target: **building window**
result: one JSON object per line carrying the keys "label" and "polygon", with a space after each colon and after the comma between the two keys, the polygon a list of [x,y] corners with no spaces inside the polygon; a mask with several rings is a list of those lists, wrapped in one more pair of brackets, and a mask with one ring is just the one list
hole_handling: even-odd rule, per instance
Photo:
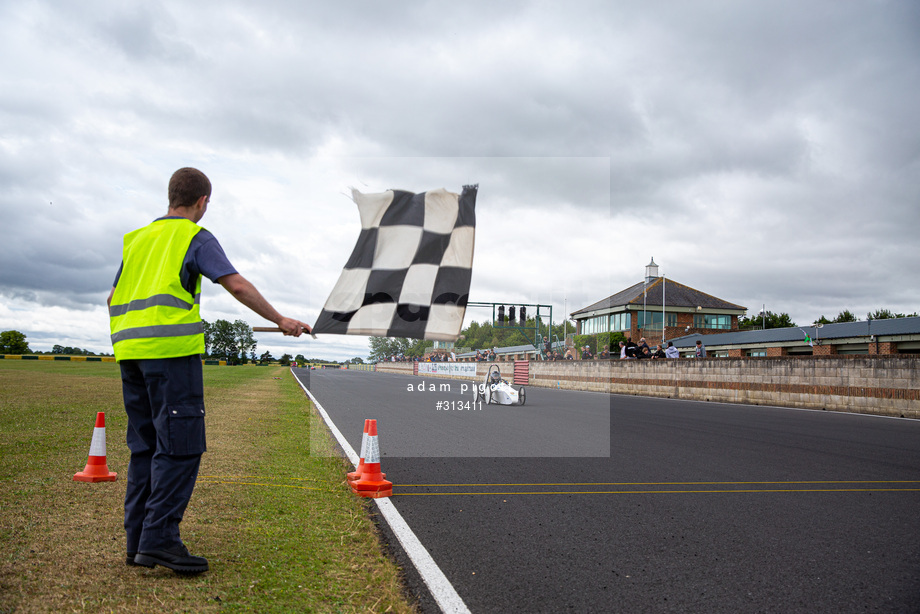
{"label": "building window", "polygon": [[598,316],[600,317],[589,318],[582,320],[581,334],[593,334],[607,332],[608,318],[607,316]]}
{"label": "building window", "polygon": [[701,329],[731,329],[731,315],[721,315],[701,314],[699,315],[694,315],[694,328]]}
{"label": "building window", "polygon": [[[641,329],[646,329],[661,330],[662,326],[662,312],[637,312],[637,326]],[[665,313],[668,327],[677,327],[677,313]]]}
{"label": "building window", "polygon": [[631,328],[631,314],[627,312],[621,313],[612,314],[609,319],[609,330],[614,331],[629,331]]}
{"label": "building window", "polygon": [[752,357],[766,357],[768,352],[764,349],[758,349],[756,350],[748,350],[746,353],[747,356]]}

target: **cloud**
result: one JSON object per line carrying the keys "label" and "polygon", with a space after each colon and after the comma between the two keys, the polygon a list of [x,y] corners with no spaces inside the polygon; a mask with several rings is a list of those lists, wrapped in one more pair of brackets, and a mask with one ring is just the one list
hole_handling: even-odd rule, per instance
{"label": "cloud", "polygon": [[[880,307],[917,312],[920,262],[912,247],[919,214],[920,132],[914,120],[920,89],[920,8],[912,3],[859,0],[852,2],[666,2],[644,5],[584,1],[556,4],[533,2],[387,5],[369,2],[182,3],[171,0],[144,5],[9,3],[0,8],[0,53],[9,58],[0,86],[0,214],[5,232],[0,275],[0,328],[27,327],[31,338],[67,334],[66,345],[108,344],[103,304],[119,261],[122,235],[165,213],[167,177],[180,165],[201,167],[214,182],[213,205],[203,223],[222,241],[232,262],[284,313],[309,320],[317,313],[352,248],[357,215],[345,194],[349,188],[422,190],[480,183],[474,298],[549,296],[557,312],[573,311],[641,280],[651,255],[669,277],[752,309],[763,304],[802,323],[849,308],[858,315]],[[207,288],[206,317],[257,320],[218,288]],[[360,356],[364,339],[311,340],[310,347],[342,357]],[[273,336],[261,341],[277,355],[305,343]]]}

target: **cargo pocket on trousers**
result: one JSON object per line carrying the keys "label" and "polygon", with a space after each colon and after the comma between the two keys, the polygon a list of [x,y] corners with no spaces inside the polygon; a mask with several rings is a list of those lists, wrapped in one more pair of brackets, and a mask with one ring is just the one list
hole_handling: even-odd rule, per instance
{"label": "cargo pocket on trousers", "polygon": [[169,453],[173,455],[191,455],[200,454],[206,451],[205,430],[205,412],[203,404],[168,405],[167,411],[169,427]]}

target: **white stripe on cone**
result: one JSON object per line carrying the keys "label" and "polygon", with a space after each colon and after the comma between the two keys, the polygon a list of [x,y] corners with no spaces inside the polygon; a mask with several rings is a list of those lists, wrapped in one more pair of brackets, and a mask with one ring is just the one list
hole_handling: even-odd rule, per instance
{"label": "white stripe on cone", "polygon": [[89,456],[106,457],[106,440],[105,427],[95,427],[92,438],[90,447]]}
{"label": "white stripe on cone", "polygon": [[362,440],[360,458],[362,459],[366,459],[366,452],[367,448],[368,438],[367,427],[365,429],[362,436]]}
{"label": "white stripe on cone", "polygon": [[377,435],[371,436],[369,434],[367,448],[364,458],[365,460],[365,464],[380,463],[380,453]]}

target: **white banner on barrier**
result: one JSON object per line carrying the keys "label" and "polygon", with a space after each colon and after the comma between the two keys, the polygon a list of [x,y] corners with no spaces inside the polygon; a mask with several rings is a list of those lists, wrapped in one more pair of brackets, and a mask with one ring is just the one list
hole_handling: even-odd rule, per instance
{"label": "white banner on barrier", "polygon": [[476,363],[434,363],[420,362],[418,365],[418,375],[436,375],[451,376],[472,377],[476,377]]}

